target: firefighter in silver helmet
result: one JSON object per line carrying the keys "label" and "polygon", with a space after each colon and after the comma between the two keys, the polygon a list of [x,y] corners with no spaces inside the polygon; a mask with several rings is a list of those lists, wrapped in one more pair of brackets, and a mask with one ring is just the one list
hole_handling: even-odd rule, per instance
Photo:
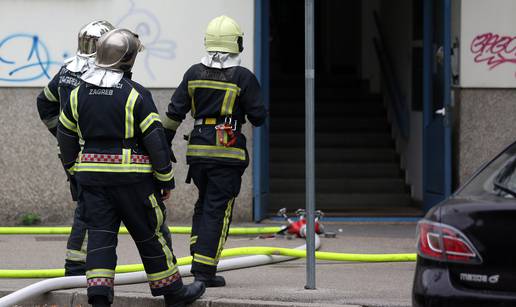
{"label": "firefighter in silver helmet", "polygon": [[205,47],[207,54],[202,58],[201,62],[190,67],[185,74],[182,81],[172,97],[163,124],[166,129],[168,141],[171,142],[176,130],[189,111],[194,118],[194,128],[190,135],[186,156],[189,167],[189,177],[193,180],[199,191],[199,196],[194,208],[190,249],[193,260],[191,270],[196,280],[204,282],[207,287],[218,287],[226,285],[223,276],[216,276],[217,265],[227,237],[236,197],[239,193],[242,175],[249,162],[249,156],[246,149],[246,139],[242,131],[242,125],[248,120],[255,126],[260,126],[266,121],[267,113],[261,98],[260,87],[255,75],[247,69],[240,66],[240,54],[243,50],[243,33],[235,20],[226,16],[220,16],[209,22],[205,35]]}
{"label": "firefighter in silver helmet", "polygon": [[[138,52],[144,49],[137,35],[127,29],[117,29],[104,34],[98,41],[95,65],[82,75],[83,83],[71,92],[68,101],[60,114],[57,136],[64,164],[69,173],[74,175],[79,185],[78,199],[84,210],[89,234],[86,267],[89,303],[96,307],[109,306],[113,303],[117,237],[120,222],[124,223],[137,246],[146,272],[152,295],[157,296],[163,295],[167,306],[183,306],[194,301],[204,293],[203,283],[196,282],[184,286],[173,253],[162,226],[167,217],[163,200],[168,199],[174,186],[174,179],[170,153],[156,107],[149,91],[131,79],[131,70]],[[79,139],[83,140],[84,144],[81,151]]]}
{"label": "firefighter in silver helmet", "polygon": [[[58,122],[59,112],[64,106],[65,98],[69,96],[71,91],[81,83],[80,77],[88,68],[94,59],[96,52],[96,42],[101,36],[114,28],[108,21],[102,20],[97,20],[89,23],[80,29],[78,36],[78,48],[75,56],[65,61],[65,63],[40,94],[37,98],[37,106],[40,117],[51,133],[55,136]],[[81,215],[81,209],[78,205],[75,210],[72,228],[67,244],[67,249],[65,265],[65,276],[81,275],[85,275],[86,245],[87,241],[85,224]],[[77,200],[76,184],[74,178],[69,176],[71,194],[74,201]]]}

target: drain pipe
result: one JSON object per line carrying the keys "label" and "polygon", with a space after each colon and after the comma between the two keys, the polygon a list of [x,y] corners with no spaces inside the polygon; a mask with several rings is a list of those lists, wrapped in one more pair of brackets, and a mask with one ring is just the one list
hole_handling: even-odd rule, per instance
{"label": "drain pipe", "polygon": [[[87,287],[86,276],[72,276],[68,277],[53,278],[41,281],[21,289],[1,298],[0,299],[0,307],[8,307],[42,294],[56,290]],[[221,260],[218,265],[218,271],[223,271],[246,268],[276,263],[296,259],[298,257],[273,255],[255,255]],[[117,274],[115,278],[115,285],[121,285],[141,283],[147,282],[146,272],[140,271],[129,273]],[[182,276],[191,276],[190,269],[192,265],[179,266],[179,270]],[[315,245],[317,250],[320,246],[320,238],[316,236]],[[297,250],[306,250],[306,244],[295,248]]]}

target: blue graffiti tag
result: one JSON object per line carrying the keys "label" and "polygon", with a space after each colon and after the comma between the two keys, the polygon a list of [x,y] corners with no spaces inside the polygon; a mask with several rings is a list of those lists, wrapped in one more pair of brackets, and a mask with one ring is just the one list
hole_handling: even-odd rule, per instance
{"label": "blue graffiti tag", "polygon": [[[51,79],[49,72],[51,65],[63,65],[59,62],[52,61],[49,51],[45,44],[41,41],[38,35],[23,33],[16,33],[8,36],[0,41],[0,68],[7,67],[6,74],[4,76],[4,69],[0,70],[0,81],[13,82],[29,82],[44,77]],[[23,50],[28,51],[23,53]]]}
{"label": "blue graffiti tag", "polygon": [[151,57],[154,57],[166,60],[173,60],[175,57],[176,42],[172,40],[163,40],[160,38],[161,34],[161,26],[157,17],[150,11],[143,9],[137,9],[134,1],[130,0],[130,7],[128,13],[121,17],[117,24],[118,27],[122,27],[134,30],[139,36],[145,46],[144,65],[147,72],[152,79],[156,79],[149,62]]}

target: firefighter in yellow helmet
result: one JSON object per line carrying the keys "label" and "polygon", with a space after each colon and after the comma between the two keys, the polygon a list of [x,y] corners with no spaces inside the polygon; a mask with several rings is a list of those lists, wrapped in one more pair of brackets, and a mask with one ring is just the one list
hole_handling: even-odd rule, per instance
{"label": "firefighter in yellow helmet", "polygon": [[265,122],[267,113],[261,98],[259,83],[253,73],[240,65],[240,54],[243,50],[243,34],[235,20],[226,16],[220,16],[209,22],[205,35],[205,46],[207,53],[198,64],[194,65],[187,70],[181,83],[173,95],[163,122],[168,141],[172,141],[176,130],[189,111],[194,119],[194,128],[190,135],[186,154],[189,171],[187,183],[191,177],[200,192],[194,210],[190,248],[193,261],[191,270],[196,280],[204,282],[207,287],[218,287],[226,285],[223,277],[215,275],[220,255],[226,240],[232,215],[235,199],[240,189],[242,175],[249,162],[249,156],[246,147],[246,139],[242,132],[242,125],[248,120],[255,126],[260,126]]}

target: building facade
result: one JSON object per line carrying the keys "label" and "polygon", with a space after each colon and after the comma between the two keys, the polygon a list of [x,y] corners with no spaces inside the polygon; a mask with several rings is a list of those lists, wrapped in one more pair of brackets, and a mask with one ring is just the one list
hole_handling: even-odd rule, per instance
{"label": "building facade", "polygon": [[[317,207],[337,219],[417,218],[463,183],[483,163],[514,141],[516,134],[515,54],[516,6],[511,0],[346,0],[316,1],[315,13],[316,21],[316,175]],[[288,0],[214,0],[200,14],[192,1],[146,1],[145,5],[126,0],[117,0],[110,4],[123,10],[106,9],[105,4],[94,3],[95,9],[79,7],[85,3],[64,3],[54,0],[23,2],[7,0],[11,14],[0,13],[4,26],[0,32],[0,120],[3,124],[0,187],[0,224],[17,224],[24,213],[37,213],[46,224],[70,223],[74,206],[70,199],[64,173],[57,158],[56,142],[38,118],[34,99],[65,57],[74,54],[76,29],[93,19],[104,18],[139,32],[147,48],[137,60],[135,79],[150,88],[160,112],[164,112],[169,99],[187,67],[201,58],[204,25],[214,16],[227,13],[241,23],[244,33],[243,65],[255,71],[260,80],[270,112],[269,120],[264,128],[244,127],[253,162],[244,175],[241,192],[234,212],[236,221],[257,221],[272,215],[282,206],[292,210],[304,207],[304,6],[302,1]],[[184,157],[186,145],[181,136],[193,127],[189,118],[180,128],[173,147],[179,162],[176,166],[177,187],[168,203],[170,220],[188,224],[197,193],[194,186],[183,183],[187,169]],[[65,31],[56,24],[40,25],[35,12],[50,12],[58,4],[64,12],[86,12],[69,20]]]}

